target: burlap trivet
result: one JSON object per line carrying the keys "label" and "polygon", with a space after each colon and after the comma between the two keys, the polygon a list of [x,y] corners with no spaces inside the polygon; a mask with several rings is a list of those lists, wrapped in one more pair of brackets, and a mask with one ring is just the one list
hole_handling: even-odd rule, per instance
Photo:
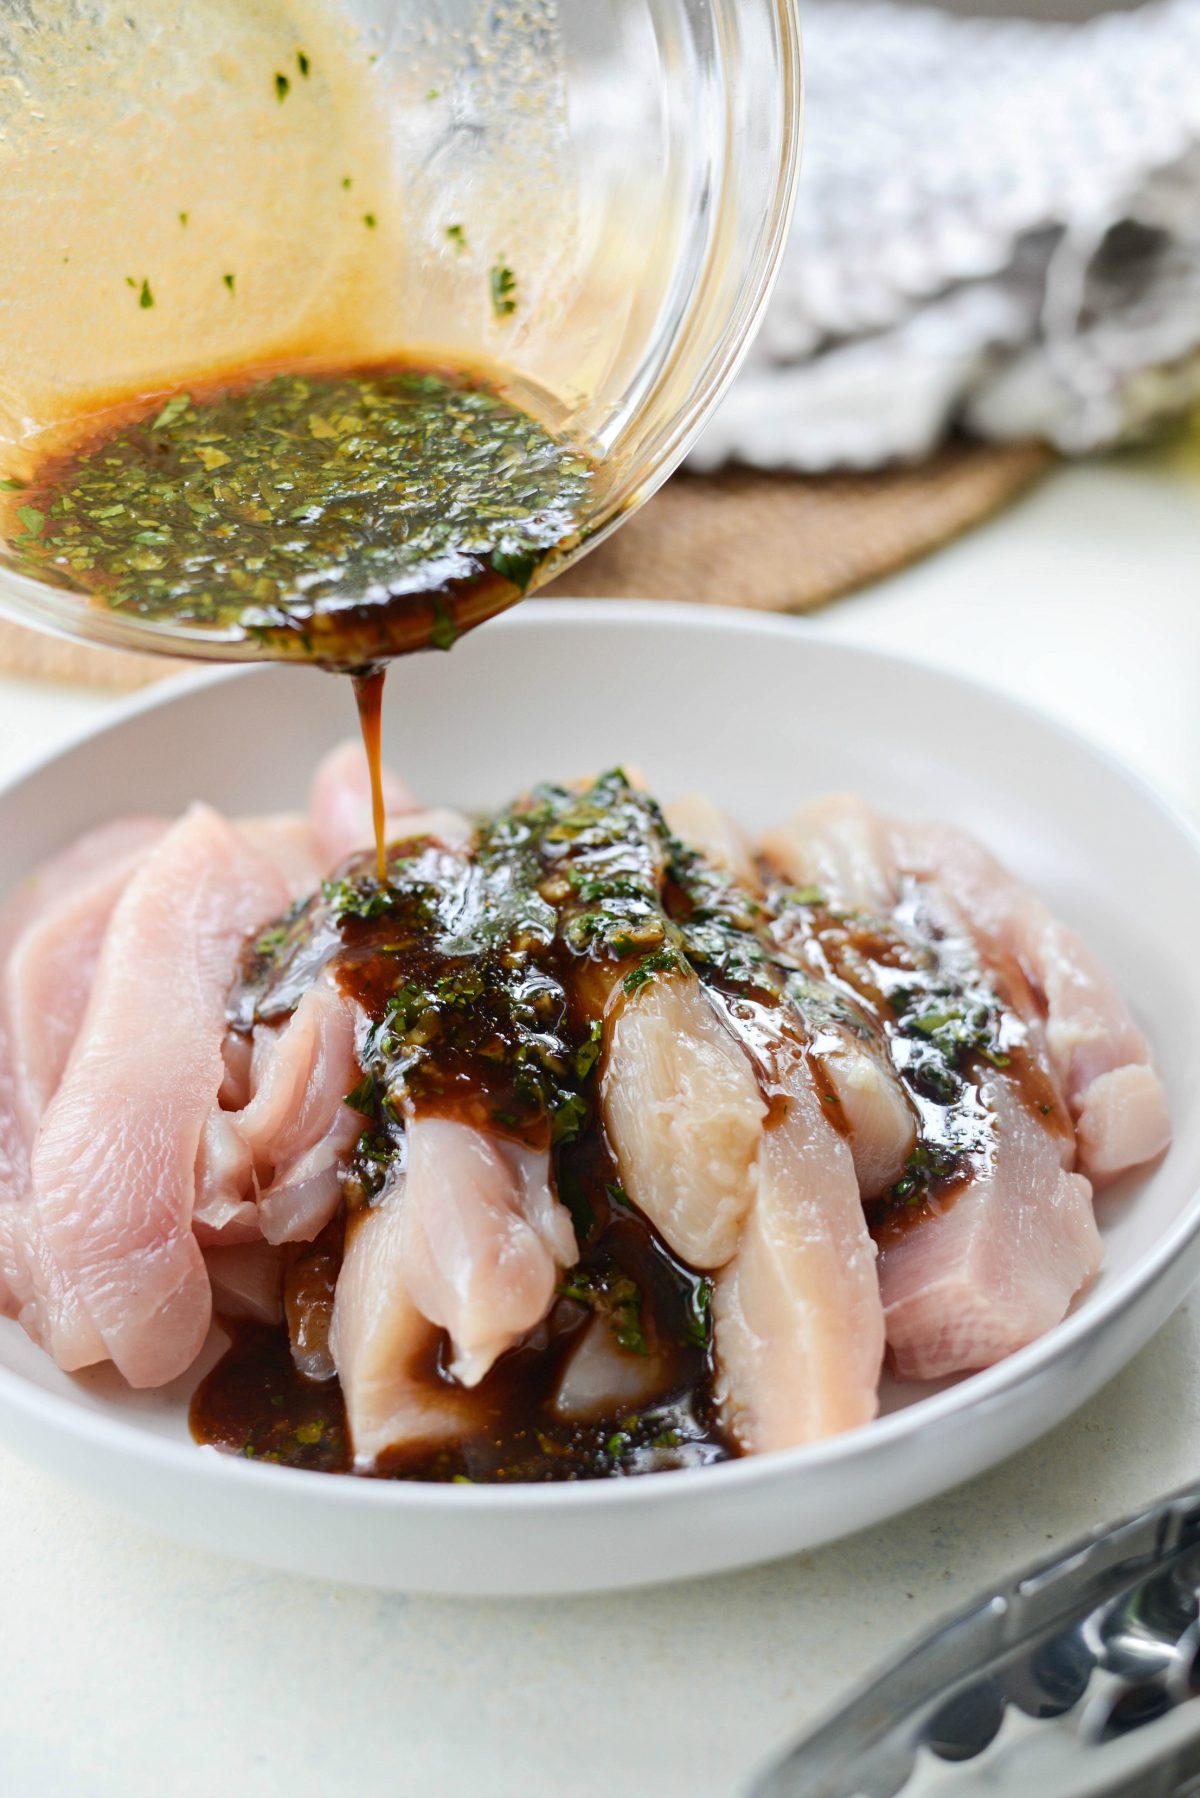
{"label": "burlap trivet", "polygon": [[[920,467],[869,475],[802,478],[737,470],[710,477],[681,475],[590,556],[545,591],[585,596],[634,596],[730,604],[775,611],[806,611],[909,562],[989,515],[1038,477],[1052,458],[1041,447],[957,445]],[[117,689],[134,688],[178,670],[184,663],[77,646],[0,620],[0,670]]]}

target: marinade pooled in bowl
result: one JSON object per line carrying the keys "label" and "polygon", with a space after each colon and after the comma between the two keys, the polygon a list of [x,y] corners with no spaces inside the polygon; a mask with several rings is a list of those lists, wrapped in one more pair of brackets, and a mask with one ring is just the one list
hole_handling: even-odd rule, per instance
{"label": "marinade pooled in bowl", "polygon": [[24,573],[88,595],[94,604],[141,619],[200,628],[223,640],[254,640],[264,655],[354,671],[421,647],[449,648],[460,633],[519,599],[551,552],[578,544],[592,500],[597,468],[576,446],[562,441],[479,371],[399,360],[360,366],[257,369],[111,408],[75,444],[46,458],[26,482],[8,481],[13,554]]}

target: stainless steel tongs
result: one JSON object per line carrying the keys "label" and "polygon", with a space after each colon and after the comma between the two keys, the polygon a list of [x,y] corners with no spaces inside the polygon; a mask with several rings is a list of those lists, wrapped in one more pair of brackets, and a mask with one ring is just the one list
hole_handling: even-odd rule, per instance
{"label": "stainless steel tongs", "polygon": [[817,1727],[753,1787],[751,1798],[983,1798],[1098,1798],[1180,1798],[1200,1790],[1200,1485],[1070,1547],[970,1606],[902,1654]]}

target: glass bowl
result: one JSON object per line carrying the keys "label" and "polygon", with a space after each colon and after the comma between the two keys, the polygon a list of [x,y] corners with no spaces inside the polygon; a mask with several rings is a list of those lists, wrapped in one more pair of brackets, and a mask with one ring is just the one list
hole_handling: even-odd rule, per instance
{"label": "glass bowl", "polygon": [[[769,295],[791,218],[800,143],[800,49],[794,0],[530,0],[501,8],[481,0],[204,0],[182,10],[169,0],[97,8],[87,0],[36,0],[0,18],[0,148],[5,152],[6,198],[0,228],[0,475],[18,480],[118,394],[167,392],[237,364],[283,362],[318,343],[328,361],[409,354],[482,366],[549,425],[600,457],[603,472],[579,540],[540,568],[538,582],[560,572],[656,490],[681,460],[735,372]],[[0,609],[23,622],[83,641],[206,659],[257,660],[271,651],[239,630],[139,619],[20,572],[0,539]],[[497,304],[497,271],[509,271],[521,304]]]}

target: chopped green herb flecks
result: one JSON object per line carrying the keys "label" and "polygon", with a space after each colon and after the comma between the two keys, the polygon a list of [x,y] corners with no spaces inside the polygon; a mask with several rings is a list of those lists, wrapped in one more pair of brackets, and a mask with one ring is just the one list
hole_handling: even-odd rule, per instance
{"label": "chopped green herb flecks", "polygon": [[376,1095],[376,1080],[373,1074],[363,1075],[362,1080],[345,1095],[345,1102],[348,1107],[365,1115]]}
{"label": "chopped green herb flecks", "polygon": [[258,937],[246,954],[231,1015],[241,1028],[287,1016],[325,965],[341,968],[372,1020],[357,1050],[362,1077],[346,1100],[367,1122],[353,1177],[367,1201],[380,1190],[403,1137],[405,1116],[460,1092],[503,1132],[561,1155],[590,1131],[596,1108],[596,1070],[604,1044],[600,1019],[575,1016],[569,991],[582,978],[609,989],[644,961],[643,944],[670,940],[673,928],[662,906],[662,824],[658,807],[614,770],[582,790],[543,786],[481,824],[469,856],[428,841],[397,845],[381,885],[368,858],[353,859],[309,901]]}
{"label": "chopped green herb flecks", "polygon": [[310,59],[304,51],[298,51],[296,60],[299,72],[302,77],[306,79],[309,77],[311,70],[311,64]]}
{"label": "chopped green herb flecks", "polygon": [[587,1120],[590,1108],[585,1098],[579,1093],[569,1093],[559,1101],[553,1112],[551,1120],[551,1142],[555,1145],[568,1141],[579,1135]]}
{"label": "chopped green herb flecks", "polygon": [[285,1330],[240,1321],[228,1324],[235,1346],[202,1383],[192,1400],[191,1421],[194,1434],[200,1439],[246,1459],[325,1472],[349,1471],[349,1458],[342,1397],[337,1380],[316,1382],[301,1375],[293,1363]]}
{"label": "chopped green herb flecks", "polygon": [[589,1024],[587,1037],[575,1053],[573,1065],[576,1078],[581,1081],[586,1081],[599,1059],[603,1040],[603,1025],[597,1018]]}
{"label": "chopped green herb flecks", "polygon": [[445,652],[450,650],[458,640],[459,630],[451,614],[442,601],[434,601],[434,622],[430,631],[430,643],[433,648]]}
{"label": "chopped green herb flecks", "polygon": [[494,572],[523,593],[527,591],[538,566],[539,558],[531,553],[497,550],[491,555],[490,562]]}
{"label": "chopped green herb flecks", "polygon": [[[808,1103],[807,1128],[848,1134],[849,1086],[875,1057],[902,1082],[914,1129],[905,1164],[864,1197],[879,1242],[956,1202],[961,1183],[986,1171],[994,1140],[993,1091],[1013,1080],[1030,1112],[1055,1115],[1052,1075],[1040,1077],[1003,968],[989,968],[934,886],[903,874],[885,917],[854,910],[811,887],[774,884],[764,863],[751,890],[676,837],[655,800],[615,768],[574,786],[545,784],[473,824],[470,841],[396,840],[381,871],[367,855],[352,857],[308,900],[259,933],[246,950],[228,1022],[243,1034],[282,1023],[318,981],[336,985],[355,1004],[357,1078],[344,1098],[359,1120],[357,1145],[339,1167],[349,1232],[368,1225],[354,1213],[394,1204],[400,1175],[417,1180],[417,1128],[436,1118],[481,1133],[472,1146],[555,1256],[554,1296],[534,1330],[508,1346],[461,1402],[472,1419],[454,1441],[375,1470],[382,1476],[471,1481],[614,1477],[698,1464],[729,1453],[714,1389],[723,1279],[678,1260],[635,1201],[645,1177],[620,1129],[605,1049],[638,1030],[650,1005],[695,1004],[744,1047],[760,1083],[768,1133]],[[291,1399],[221,1441],[258,1459],[344,1454],[333,1412],[296,1410]],[[453,1330],[418,1374],[442,1400],[457,1377]],[[629,1395],[599,1414],[591,1408],[598,1380]],[[334,406],[305,416],[336,421]]]}
{"label": "chopped green herb flecks", "polygon": [[363,214],[363,223],[366,228],[372,230],[376,228],[377,221],[376,216],[373,212],[367,212]]}
{"label": "chopped green herb flecks", "polygon": [[517,306],[516,292],[517,282],[513,271],[507,265],[494,265],[490,272],[490,288],[493,311],[498,318],[506,318],[515,313]]}
{"label": "chopped green herb flecks", "polygon": [[457,253],[461,255],[467,247],[465,230],[462,225],[456,223],[446,227],[445,234],[446,238],[454,247]]}
{"label": "chopped green herb flecks", "polygon": [[143,279],[139,292],[139,307],[143,309],[151,308],[155,305],[153,294],[148,279]]}
{"label": "chopped green herb flecks", "polygon": [[627,1352],[645,1357],[649,1350],[642,1324],[642,1294],[635,1280],[615,1267],[601,1265],[588,1272],[577,1271],[559,1287],[560,1295],[586,1305],[605,1320],[619,1346]]}
{"label": "chopped green herb flecks", "polygon": [[932,1185],[961,1176],[968,1170],[964,1154],[939,1144],[923,1142],[918,1144],[909,1157],[902,1178],[893,1188],[893,1198],[911,1204],[919,1202]]}
{"label": "chopped green herb flecks", "polygon": [[675,950],[663,950],[643,957],[631,971],[624,977],[623,986],[626,995],[632,996],[655,979],[657,975],[681,972],[685,965]]}
{"label": "chopped green herb flecks", "polygon": [[150,425],[151,431],[168,431],[187,414],[191,403],[190,395],[182,392],[170,399],[153,419]]}
{"label": "chopped green herb flecks", "polygon": [[[47,516],[34,560],[39,578],[89,593],[113,610],[256,638],[277,653],[352,667],[424,642],[449,649],[462,631],[531,586],[551,549],[577,539],[594,478],[592,465],[481,381],[402,366],[368,372],[283,374],[218,390],[175,394],[73,453],[48,461],[28,489],[28,500]],[[239,290],[233,270],[219,276],[231,297]]]}
{"label": "chopped green herb flecks", "polygon": [[[1030,1104],[1038,1101],[1045,1077],[1027,1054],[1025,1027],[999,993],[971,938],[950,926],[936,905],[930,914],[928,890],[920,879],[902,875],[899,902],[887,918],[831,906],[816,887],[794,889],[781,884],[768,889],[772,942],[794,965],[785,988],[815,1043],[825,1035],[858,1037],[864,1048],[890,1066],[909,1096],[918,1128],[916,1148],[890,1196],[897,1206],[912,1208],[933,1192],[944,1196],[984,1163],[992,1133],[986,1106],[980,1104],[979,1086],[990,1070],[1018,1073]],[[830,1113],[840,1106],[836,1083],[831,1081]]]}
{"label": "chopped green herb flecks", "polygon": [[710,1343],[712,1326],[711,1311],[713,1292],[713,1281],[705,1275],[697,1278],[691,1293],[691,1299],[687,1323],[689,1337],[697,1346],[707,1349]]}
{"label": "chopped green herb flecks", "polygon": [[234,273],[228,272],[222,276],[223,283],[232,294],[235,290],[235,286],[236,278]]}
{"label": "chopped green herb flecks", "polygon": [[291,84],[288,76],[281,72],[276,72],[274,79],[274,84],[277,100],[281,103],[286,99],[290,91]]}

